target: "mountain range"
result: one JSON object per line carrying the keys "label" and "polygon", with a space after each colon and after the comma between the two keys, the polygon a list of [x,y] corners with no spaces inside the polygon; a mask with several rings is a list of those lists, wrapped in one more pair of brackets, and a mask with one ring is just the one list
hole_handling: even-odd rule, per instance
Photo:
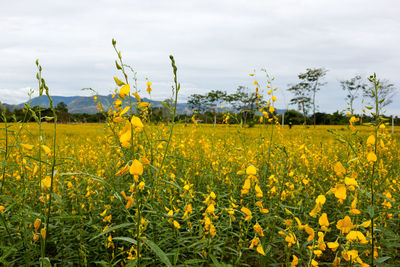
{"label": "mountain range", "polygon": [[[54,106],[57,106],[60,102],[64,102],[67,106],[69,113],[81,113],[94,114],[98,112],[97,107],[97,103],[95,103],[93,97],[83,96],[52,96]],[[19,109],[23,108],[27,102],[31,107],[39,105],[39,97],[34,97],[30,101],[19,104],[15,105],[11,105],[4,103],[2,104],[10,110]],[[193,113],[192,109],[190,107],[187,103],[177,103],[177,113],[189,115]],[[99,95],[98,98],[102,104],[105,109],[109,109],[108,108],[114,100],[111,95]],[[163,107],[163,104],[158,101],[152,100],[147,98],[143,98],[142,101],[151,103],[151,107]],[[42,97],[40,105],[43,107],[49,107],[49,99],[46,97]],[[285,110],[276,109],[277,114],[283,114]],[[226,107],[229,111],[229,107]],[[133,98],[135,101],[137,99]]]}

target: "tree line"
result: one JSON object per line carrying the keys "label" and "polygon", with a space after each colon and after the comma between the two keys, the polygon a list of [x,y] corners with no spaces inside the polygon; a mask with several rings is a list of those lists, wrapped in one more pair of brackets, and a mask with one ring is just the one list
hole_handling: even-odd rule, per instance
{"label": "tree line", "polygon": [[[371,86],[359,74],[350,79],[340,81],[340,86],[346,93],[345,100],[348,106],[346,116],[344,111],[337,111],[331,114],[318,111],[317,96],[322,87],[327,83],[323,81],[328,71],[323,68],[308,68],[305,72],[298,74],[298,83],[288,85],[287,91],[291,92],[293,96],[287,105],[298,107],[297,110],[287,108],[278,112],[282,113],[278,116],[280,123],[293,124],[311,124],[315,125],[324,124],[328,125],[347,124],[350,116],[356,115],[355,107],[356,101],[360,98],[362,106],[372,105],[375,97]],[[178,120],[182,122],[189,122],[194,120],[201,123],[240,123],[252,126],[259,122],[263,114],[257,110],[268,103],[258,91],[240,85],[233,93],[229,94],[222,90],[212,90],[204,94],[193,94],[188,97],[187,103],[195,115],[189,114],[178,114]],[[92,114],[82,113],[69,113],[67,106],[64,102],[60,102],[55,108],[59,122],[67,123],[88,122],[105,122],[105,116],[101,113]],[[396,90],[395,86],[387,80],[380,80],[379,99],[383,99],[379,103],[379,109],[381,114],[383,109],[391,103]],[[164,107],[150,107],[151,121],[155,123],[164,122],[168,123],[170,117],[169,110]],[[8,121],[33,121],[25,109],[16,109],[12,110],[4,109]],[[42,115],[51,117],[52,111],[48,108],[32,107],[35,112],[41,111]],[[368,122],[373,119],[366,116],[360,111],[359,116],[363,122]],[[164,104],[169,105],[171,101],[167,99]],[[399,123],[400,119],[396,117],[395,123]],[[270,87],[270,81],[268,81],[268,87]]]}

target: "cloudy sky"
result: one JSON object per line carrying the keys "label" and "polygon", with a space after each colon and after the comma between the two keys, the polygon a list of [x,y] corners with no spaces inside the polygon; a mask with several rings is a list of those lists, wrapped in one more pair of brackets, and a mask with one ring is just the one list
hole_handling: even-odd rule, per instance
{"label": "cloudy sky", "polygon": [[[108,94],[115,88],[112,77],[117,74],[114,63],[116,56],[111,43],[112,38],[116,39],[125,61],[138,72],[139,88],[145,89],[145,78],[153,82],[153,98],[161,100],[171,96],[172,72],[168,55],[173,54],[179,68],[178,73],[182,86],[180,101],[184,102],[191,93],[203,93],[215,89],[233,92],[240,85],[252,87],[252,80],[248,74],[256,70],[259,82],[265,81],[260,70],[264,67],[275,79],[274,86],[278,87],[278,107],[285,108],[291,97],[287,91],[288,85],[298,82],[297,74],[308,68],[323,67],[329,70],[325,79],[327,83],[319,93],[317,101],[321,111],[331,112],[347,108],[339,81],[359,74],[365,77],[374,72],[380,77],[388,80],[400,88],[400,1],[395,0],[365,1],[347,0],[325,1],[321,0],[241,1],[237,0],[223,1],[208,0],[194,1],[189,0],[175,1],[108,1],[104,0],[76,1],[41,1],[17,0],[3,2],[0,11],[0,101],[15,104],[26,100],[29,88],[37,89],[35,61],[38,57],[44,69],[43,74],[53,95],[88,95],[81,88],[92,87],[102,94]],[[387,113],[400,115],[400,89],[393,102],[387,109]]]}

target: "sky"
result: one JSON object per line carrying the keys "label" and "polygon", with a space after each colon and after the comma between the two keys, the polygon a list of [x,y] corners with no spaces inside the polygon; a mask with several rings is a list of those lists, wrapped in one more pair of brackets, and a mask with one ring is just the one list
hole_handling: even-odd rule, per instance
{"label": "sky", "polygon": [[[234,0],[226,1],[220,0],[119,1],[92,0],[72,1],[17,0],[2,2],[0,12],[0,101],[11,104],[27,101],[30,88],[34,89],[37,96],[37,88],[35,59],[43,66],[43,75],[52,95],[90,95],[81,88],[91,87],[101,94],[110,94],[115,88],[113,76],[122,77],[115,68],[116,55],[110,42],[114,38],[126,64],[132,66],[137,73],[138,86],[142,91],[142,96],[146,96],[146,77],[153,83],[152,99],[162,100],[170,97],[173,78],[169,55],[174,55],[178,68],[178,78],[181,83],[179,102],[185,102],[192,93],[204,94],[211,90],[224,90],[231,94],[241,85],[254,89],[253,80],[248,73],[256,73],[256,80],[264,87],[266,80],[262,67],[275,79],[272,86],[277,87],[277,108],[287,108],[292,97],[286,89],[292,84],[299,82],[297,75],[309,68],[323,67],[328,70],[325,80],[326,84],[317,94],[318,111],[331,112],[346,109],[345,93],[340,86],[340,81],[359,75],[366,77],[375,72],[379,78],[388,80],[399,88],[392,104],[386,108],[386,115],[400,115],[400,0],[340,0],[332,1],[318,0],[244,1]],[[356,112],[360,112],[360,98],[356,102]]]}

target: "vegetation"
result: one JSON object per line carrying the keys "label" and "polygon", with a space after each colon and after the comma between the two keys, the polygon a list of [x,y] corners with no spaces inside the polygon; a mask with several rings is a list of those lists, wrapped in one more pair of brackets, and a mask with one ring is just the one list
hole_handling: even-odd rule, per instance
{"label": "vegetation", "polygon": [[[355,115],[346,116],[338,112],[331,115],[315,113],[312,120],[348,120],[346,126],[282,127],[275,110],[277,88],[272,87],[273,78],[265,74],[266,81],[251,73],[255,90],[254,109],[237,104],[242,113],[222,112],[223,125],[198,124],[197,113],[191,119],[192,123],[178,123],[177,100],[181,88],[176,61],[170,55],[173,78],[171,101],[163,102],[165,123],[153,121],[156,115],[137,88],[135,72],[124,62],[113,39],[117,59],[115,63],[119,76],[114,78],[117,87],[111,108],[104,108],[95,91],[92,97],[105,121],[101,124],[58,124],[59,117],[71,120],[63,105],[54,106],[38,61],[39,107],[25,106],[22,119],[11,123],[4,108],[2,114],[0,208],[0,262],[5,265],[159,266],[384,266],[396,266],[400,261],[400,180],[399,128],[394,135],[387,129],[388,121],[381,113],[380,82],[375,74],[368,78],[375,105],[366,107],[372,122],[362,124]],[[287,111],[285,121],[311,120],[296,111]],[[44,110],[39,106],[43,99],[49,99],[50,107]],[[253,127],[245,127],[244,119],[259,122]],[[209,109],[218,109],[219,102],[209,100]],[[152,84],[148,80],[146,92],[151,96]],[[219,112],[211,112],[211,117],[217,117]],[[249,110],[257,111],[260,115],[251,114]]]}

